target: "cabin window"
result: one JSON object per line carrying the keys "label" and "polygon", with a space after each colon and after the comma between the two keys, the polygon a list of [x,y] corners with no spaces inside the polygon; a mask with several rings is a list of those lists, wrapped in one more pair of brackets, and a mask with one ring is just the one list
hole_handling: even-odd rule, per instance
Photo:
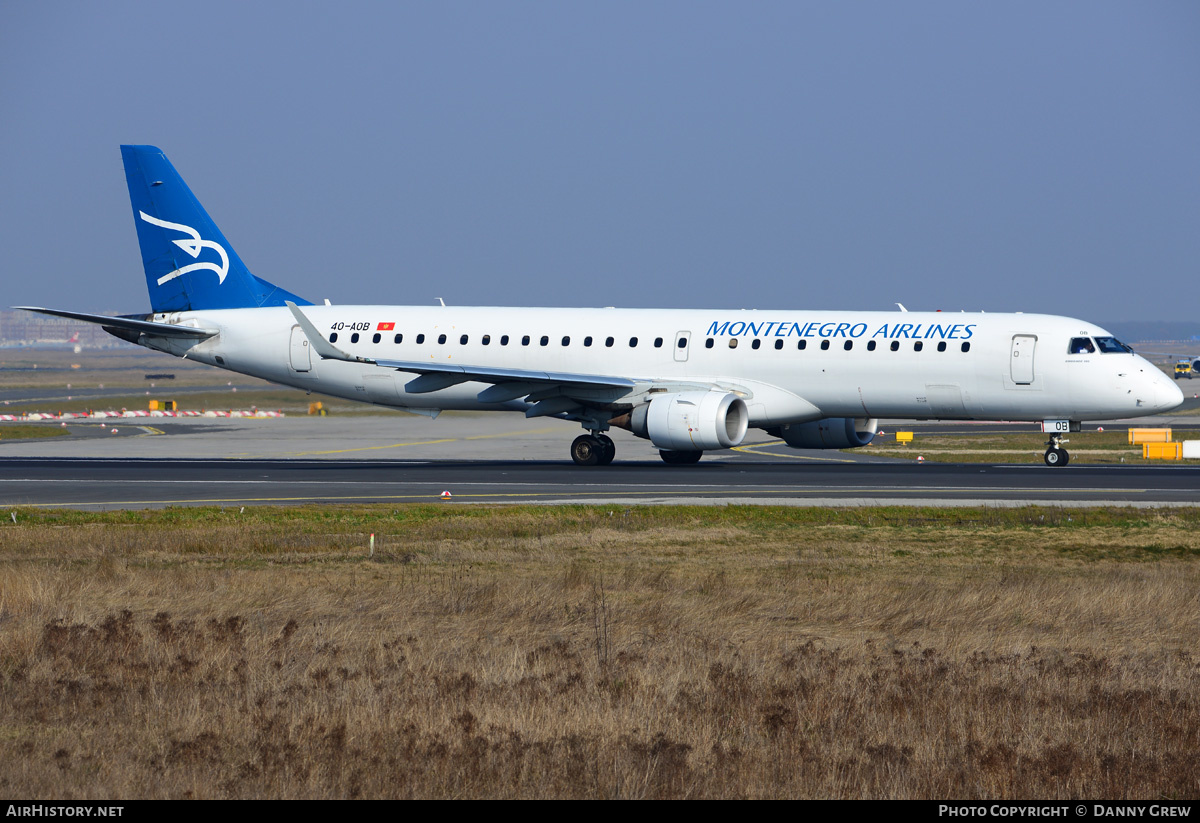
{"label": "cabin window", "polygon": [[736,349],[738,345],[738,338],[734,337],[730,337],[728,344],[729,348]]}
{"label": "cabin window", "polygon": [[846,340],[844,343],[844,351],[848,351],[852,350],[853,344],[853,340]]}
{"label": "cabin window", "polygon": [[331,343],[335,343],[338,339],[338,335],[336,332],[332,332],[334,333],[331,333],[329,339]]}
{"label": "cabin window", "polygon": [[466,345],[468,342],[468,335],[465,334],[460,337],[460,345]]}
{"label": "cabin window", "polygon": [[491,341],[491,336],[486,334],[481,337],[481,345],[485,346],[489,345]]}
{"label": "cabin window", "polygon": [[714,339],[710,337],[706,339],[705,347],[709,349],[713,348],[714,344]]}
{"label": "cabin window", "polygon": [[418,344],[423,344],[425,340],[425,335],[422,333],[417,335],[415,342]]}
{"label": "cabin window", "polygon": [[890,350],[894,352],[899,350],[900,345],[898,340],[891,341]]}
{"label": "cabin window", "polygon": [[803,339],[798,341],[797,348],[799,350],[805,350],[807,346],[807,341]]}
{"label": "cabin window", "polygon": [[358,333],[353,333],[351,337],[351,343],[355,343],[359,342],[360,336]]}
{"label": "cabin window", "polygon": [[918,352],[922,351],[923,347],[923,341],[916,341],[914,344],[914,351]]}
{"label": "cabin window", "polygon": [[509,342],[509,335],[502,335],[500,339],[500,346],[507,346]]}
{"label": "cabin window", "polygon": [[616,340],[612,337],[607,337],[605,343],[605,347],[612,347]]}
{"label": "cabin window", "polygon": [[630,338],[629,345],[632,348],[637,346],[638,342],[638,338],[636,336]]}
{"label": "cabin window", "polygon": [[783,339],[777,339],[774,346],[776,350],[782,350],[784,343]]}
{"label": "cabin window", "polygon": [[947,347],[946,341],[941,341],[938,343],[937,350],[940,352],[945,352]]}
{"label": "cabin window", "polygon": [[567,347],[565,346],[569,346],[570,342],[570,337],[565,335],[562,339],[562,346]]}
{"label": "cabin window", "polygon": [[683,337],[678,338],[677,347],[682,349],[687,347],[688,339],[689,338]]}
{"label": "cabin window", "polygon": [[403,335],[399,333],[394,335],[394,344],[398,344],[402,343]]}
{"label": "cabin window", "polygon": [[584,347],[591,347],[593,340],[592,336],[587,336],[584,340]]}
{"label": "cabin window", "polygon": [[663,344],[663,338],[657,337],[654,342],[654,348],[661,348]]}
{"label": "cabin window", "polygon": [[549,337],[544,335],[540,339],[540,346],[544,347],[548,345],[549,341]]}
{"label": "cabin window", "polygon": [[440,345],[444,345],[446,343],[447,337],[445,334],[441,334],[438,338],[438,342]]}
{"label": "cabin window", "polygon": [[381,341],[381,334],[377,333],[375,333],[372,338],[373,342],[377,344]]}
{"label": "cabin window", "polygon": [[961,351],[964,353],[969,352],[970,348],[970,342],[963,342],[961,346]]}
{"label": "cabin window", "polygon": [[756,350],[760,348],[761,344],[761,340],[757,338],[752,341],[752,349]]}
{"label": "cabin window", "polygon": [[529,335],[524,335],[521,340],[521,346],[528,346],[531,339]]}
{"label": "cabin window", "polygon": [[830,341],[827,339],[821,341],[820,349],[824,351],[830,349]]}
{"label": "cabin window", "polygon": [[872,340],[867,342],[867,351],[874,351],[877,346],[876,341]]}

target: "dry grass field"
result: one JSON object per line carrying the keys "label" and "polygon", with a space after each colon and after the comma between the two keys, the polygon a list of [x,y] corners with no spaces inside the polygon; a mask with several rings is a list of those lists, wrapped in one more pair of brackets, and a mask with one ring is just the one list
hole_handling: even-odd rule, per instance
{"label": "dry grass field", "polygon": [[101,513],[19,511],[0,526],[0,793],[12,797],[75,798],[629,797],[1196,798],[1200,791],[1200,510],[632,508],[609,507],[495,508],[447,505],[399,508],[202,509]]}

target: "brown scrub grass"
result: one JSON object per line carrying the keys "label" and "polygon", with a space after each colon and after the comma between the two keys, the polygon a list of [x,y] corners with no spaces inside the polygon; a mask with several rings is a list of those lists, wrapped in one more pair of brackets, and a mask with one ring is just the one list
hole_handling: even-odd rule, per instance
{"label": "brown scrub grass", "polygon": [[443,506],[196,509],[99,513],[19,510],[0,525],[0,794],[43,799],[126,798],[582,797],[1065,798],[1158,799],[1200,797],[1200,509],[799,509],[744,507],[469,507]]}

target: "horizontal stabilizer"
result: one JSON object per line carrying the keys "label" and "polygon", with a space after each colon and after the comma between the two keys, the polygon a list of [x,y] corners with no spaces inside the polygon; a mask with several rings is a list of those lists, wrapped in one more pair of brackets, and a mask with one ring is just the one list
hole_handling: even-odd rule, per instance
{"label": "horizontal stabilizer", "polygon": [[151,322],[133,317],[123,316],[116,317],[103,315],[47,309],[38,307],[17,306],[11,308],[29,311],[101,325],[106,328],[123,329],[151,336],[202,339],[217,335],[220,330]]}

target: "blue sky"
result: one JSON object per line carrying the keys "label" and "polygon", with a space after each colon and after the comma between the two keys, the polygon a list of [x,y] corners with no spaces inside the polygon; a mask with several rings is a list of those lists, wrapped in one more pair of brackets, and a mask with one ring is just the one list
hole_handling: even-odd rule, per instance
{"label": "blue sky", "polygon": [[584,306],[839,309],[1023,310],[1070,314],[1098,321],[1194,318],[1200,253],[1200,4],[1192,2],[882,3],[275,3],[0,3],[0,213],[5,303],[133,312],[149,307],[117,145],[146,142],[164,149],[253,272],[310,299],[359,302]]}

